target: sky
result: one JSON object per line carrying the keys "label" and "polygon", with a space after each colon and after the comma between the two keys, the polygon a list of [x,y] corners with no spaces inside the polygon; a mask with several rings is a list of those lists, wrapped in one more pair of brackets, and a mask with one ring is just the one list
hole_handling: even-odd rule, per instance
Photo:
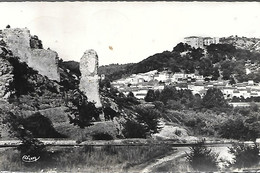
{"label": "sky", "polygon": [[0,2],[0,29],[4,29],[8,24],[13,28],[28,28],[32,35],[37,35],[42,42],[45,49],[49,48],[58,52],[60,58],[64,60],[70,60],[79,61],[85,51],[89,49],[93,49],[97,52],[99,59],[99,65],[105,65],[115,63],[121,64],[138,62],[154,54],[167,50],[171,51],[176,44],[183,41],[184,37],[191,36],[227,37],[233,35],[260,38],[260,2],[156,2]]}

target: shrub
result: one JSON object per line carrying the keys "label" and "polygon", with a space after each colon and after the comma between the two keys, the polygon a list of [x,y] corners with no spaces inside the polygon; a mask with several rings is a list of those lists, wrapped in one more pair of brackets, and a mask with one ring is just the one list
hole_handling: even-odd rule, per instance
{"label": "shrub", "polygon": [[122,132],[125,137],[128,138],[146,138],[146,131],[145,127],[141,124],[133,120],[127,120],[123,125],[124,128]]}
{"label": "shrub", "polygon": [[190,153],[186,153],[186,158],[188,162],[193,168],[194,170],[199,171],[217,171],[218,169],[218,163],[217,159],[218,155],[217,153],[212,152],[212,150],[207,148],[204,144],[204,141],[201,141],[199,142],[190,148]]}
{"label": "shrub", "polygon": [[174,135],[181,136],[182,135],[182,131],[181,130],[177,130],[177,128],[174,133],[176,134]]}
{"label": "shrub", "polygon": [[168,100],[167,103],[167,108],[174,110],[182,110],[184,107],[181,103],[180,101],[170,100]]}
{"label": "shrub", "polygon": [[113,136],[109,135],[111,134],[105,133],[99,133],[92,135],[93,140],[113,140]]}
{"label": "shrub", "polygon": [[255,142],[253,146],[247,146],[244,144],[233,144],[232,147],[229,148],[229,153],[233,154],[235,156],[234,161],[231,165],[233,167],[237,168],[250,167],[255,165],[259,163],[260,160],[259,155],[259,149],[256,143]]}
{"label": "shrub", "polygon": [[46,138],[62,138],[67,136],[63,135],[62,135],[57,132],[54,128],[50,119],[42,115],[38,112],[36,112],[36,113],[27,118],[24,119],[22,123],[25,129],[29,130],[32,133],[33,137]]}
{"label": "shrub", "polygon": [[21,142],[22,144],[17,147],[17,148],[22,156],[26,154],[27,156],[28,154],[31,156],[42,156],[46,155],[46,150],[45,146],[42,142],[37,139],[33,138],[33,134],[24,127],[24,119],[15,113],[9,112],[5,112],[1,110],[2,111],[0,112],[5,114],[5,117],[3,123],[7,125],[9,128],[9,132],[12,137],[18,138]]}
{"label": "shrub", "polygon": [[164,107],[164,103],[160,101],[154,101],[153,103],[155,107],[155,109],[159,110],[160,112],[164,112],[165,111]]}

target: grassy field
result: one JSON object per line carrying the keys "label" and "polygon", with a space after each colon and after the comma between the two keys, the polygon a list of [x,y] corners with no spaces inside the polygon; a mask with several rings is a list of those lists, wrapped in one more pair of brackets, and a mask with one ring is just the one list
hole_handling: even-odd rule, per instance
{"label": "grassy field", "polygon": [[21,154],[17,150],[13,148],[2,150],[0,152],[0,171],[26,171],[24,172],[32,171],[36,172],[43,171],[53,171],[84,172],[118,172],[135,171],[131,169],[132,167],[150,162],[157,158],[162,157],[167,154],[172,153],[176,151],[171,147],[166,145],[152,145],[150,146],[109,146],[95,147],[91,146],[77,147],[69,147],[65,148],[57,147],[49,147],[44,155],[42,155],[38,161],[30,163],[23,162]]}

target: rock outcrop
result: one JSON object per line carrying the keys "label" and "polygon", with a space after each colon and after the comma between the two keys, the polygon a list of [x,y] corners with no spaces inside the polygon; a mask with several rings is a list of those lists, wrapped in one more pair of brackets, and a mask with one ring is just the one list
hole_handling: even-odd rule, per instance
{"label": "rock outcrop", "polygon": [[60,77],[58,65],[58,54],[52,50],[48,50],[42,49],[42,45],[40,40],[36,36],[32,36],[30,35],[30,31],[26,28],[22,29],[18,28],[7,28],[2,31],[2,34],[3,40],[6,44],[7,48],[11,50],[14,56],[15,56],[19,57],[21,62],[24,62],[28,64],[28,66],[36,70],[42,75],[46,76],[50,79],[53,80],[60,81]]}
{"label": "rock outcrop", "polygon": [[81,77],[79,87],[80,90],[87,96],[88,100],[88,101],[92,101],[95,102],[95,106],[98,107],[102,107],[100,99],[99,90],[99,79],[97,74],[98,64],[98,58],[97,53],[93,50],[86,50],[80,61],[80,67]]}
{"label": "rock outcrop", "polygon": [[1,57],[0,58],[0,100],[7,100],[11,94],[11,91],[9,89],[10,86],[13,81],[13,66],[11,66],[10,62],[7,60]]}

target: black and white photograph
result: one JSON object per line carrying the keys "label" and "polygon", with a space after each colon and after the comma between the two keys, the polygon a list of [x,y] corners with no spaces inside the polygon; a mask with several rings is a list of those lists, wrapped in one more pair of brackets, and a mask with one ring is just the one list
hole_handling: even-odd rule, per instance
{"label": "black and white photograph", "polygon": [[129,2],[123,1],[111,2],[105,1],[101,2],[81,1],[46,2],[0,2],[0,172],[35,172],[130,173],[242,172],[260,172],[260,2],[225,2],[195,1],[191,2],[177,1],[162,2],[158,1]]}

